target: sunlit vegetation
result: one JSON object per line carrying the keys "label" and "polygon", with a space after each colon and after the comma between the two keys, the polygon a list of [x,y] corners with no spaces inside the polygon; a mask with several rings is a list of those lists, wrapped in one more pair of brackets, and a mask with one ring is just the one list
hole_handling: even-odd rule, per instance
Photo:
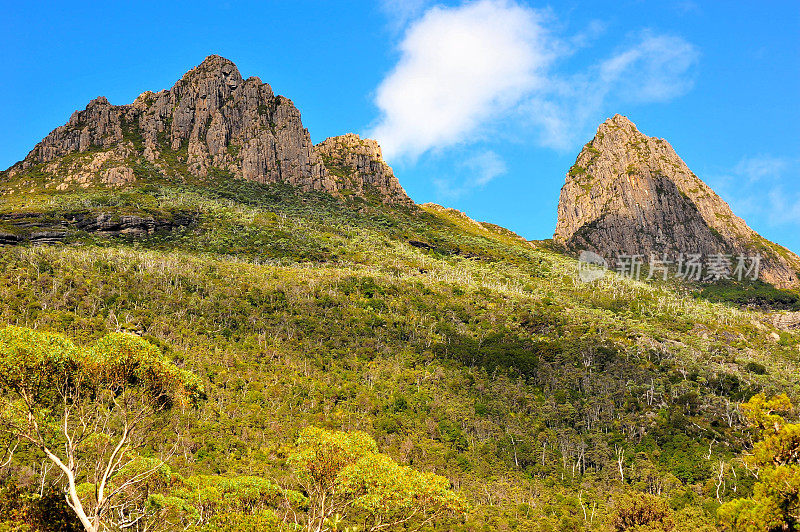
{"label": "sunlit vegetation", "polygon": [[15,327],[0,328],[0,430],[10,462],[19,453],[25,459],[34,458],[48,464],[60,481],[67,503],[86,530],[92,532],[136,522],[142,515],[131,492],[164,463],[161,459],[141,460],[137,452],[151,443],[167,425],[163,417],[176,403],[196,401],[203,393],[202,386],[196,376],[164,360],[155,348],[136,336],[116,333],[105,336],[88,348],[79,349],[63,337]]}
{"label": "sunlit vegetation", "polygon": [[758,394],[742,405],[742,409],[758,439],[752,450],[744,456],[744,463],[757,474],[758,480],[754,486],[750,497],[731,500],[722,505],[717,512],[724,530],[747,532],[789,530],[796,530],[800,524],[800,424],[787,422],[783,416],[793,414],[794,407],[785,393],[767,400],[762,394]]}
{"label": "sunlit vegetation", "polygon": [[[175,367],[197,376],[206,399],[170,411],[167,428],[137,454],[161,462],[132,462],[131,468],[152,466],[155,471],[137,493],[148,516],[175,530],[191,526],[237,530],[322,526],[332,530],[409,529],[510,530],[705,530],[718,525],[718,510],[731,500],[753,497],[755,478],[738,456],[749,448],[752,435],[738,405],[758,393],[798,395],[799,336],[775,331],[760,312],[708,300],[687,289],[608,276],[588,284],[577,280],[575,261],[503,231],[438,209],[389,208],[354,197],[344,199],[221,179],[211,187],[163,183],[121,191],[93,190],[49,196],[4,196],[0,211],[35,212],[50,224],[79,212],[147,215],[162,219],[189,214],[193,223],[143,236],[101,236],[72,228],[62,245],[3,247],[0,254],[0,323],[66,335],[81,353],[109,334],[130,333],[142,339]],[[60,474],[31,452],[18,449],[2,472],[0,520],[37,523],[33,529],[53,530],[36,517],[51,506],[67,517]],[[337,451],[327,475],[315,476],[311,450],[322,447]],[[321,494],[336,502],[322,511]]]}

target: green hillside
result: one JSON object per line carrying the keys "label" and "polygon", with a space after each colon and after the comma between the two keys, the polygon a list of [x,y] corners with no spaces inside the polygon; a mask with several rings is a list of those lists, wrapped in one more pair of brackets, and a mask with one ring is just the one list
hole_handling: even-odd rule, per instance
{"label": "green hillside", "polygon": [[[465,518],[441,526],[457,530],[608,530],[634,492],[659,496],[675,522],[669,530],[713,530],[719,503],[748,494],[755,480],[736,457],[753,443],[736,406],[760,391],[800,397],[800,335],[774,330],[762,313],[700,298],[698,289],[634,281],[610,275],[588,284],[576,278],[576,261],[490,224],[477,224],[456,212],[432,206],[388,207],[366,198],[299,192],[287,186],[265,186],[218,176],[203,184],[154,179],[133,188],[43,191],[32,175],[0,178],[0,232],[21,242],[0,248],[0,323],[62,334],[85,346],[114,331],[133,332],[161,349],[173,363],[200,376],[208,397],[197,406],[184,408],[162,442],[143,451],[153,457],[170,447],[169,469],[186,477],[205,475],[262,477],[283,488],[302,492],[289,464],[290,449],[304,427],[366,432],[397,463],[445,476],[470,505]],[[39,515],[50,505],[67,512],[57,492],[60,480],[53,471],[41,480],[42,457],[25,448],[3,472],[1,521],[48,529]],[[84,222],[104,215],[111,222],[130,216],[154,220],[152,233],[104,234]],[[50,245],[31,245],[43,233]]]}

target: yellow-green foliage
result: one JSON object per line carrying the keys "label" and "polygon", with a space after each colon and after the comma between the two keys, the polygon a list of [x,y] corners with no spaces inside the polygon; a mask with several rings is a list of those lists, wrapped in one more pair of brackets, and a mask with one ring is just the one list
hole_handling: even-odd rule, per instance
{"label": "yellow-green foliage", "polygon": [[368,435],[359,431],[348,433],[310,427],[301,432],[288,462],[295,471],[301,484],[310,496],[307,529],[315,530],[336,515],[351,521],[359,521],[365,531],[404,526],[416,528],[454,517],[463,517],[467,509],[467,501],[450,489],[450,482],[445,478],[429,472],[422,472],[397,464],[391,457],[377,452],[377,443]]}
{"label": "yellow-green foliage", "polygon": [[203,386],[197,376],[165,360],[157,348],[143,339],[130,334],[114,333],[104,336],[88,347],[79,348],[63,336],[19,327],[10,326],[0,329],[0,392],[6,400],[15,395],[22,395],[37,402],[40,397],[52,396],[54,390],[73,385],[86,387],[86,394],[96,393],[100,389],[118,391],[130,387],[135,387],[157,396],[165,395],[175,399],[187,398],[197,400],[203,393]]}
{"label": "yellow-green foliage", "polygon": [[[113,331],[132,331],[146,338],[178,366],[197,374],[209,398],[196,409],[178,409],[182,438],[154,446],[153,453],[174,450],[169,466],[184,475],[258,476],[295,490],[283,450],[309,424],[327,430],[368,433],[397,464],[446,476],[471,503],[463,529],[601,529],[617,495],[632,490],[659,492],[677,511],[714,515],[718,502],[750,495],[753,479],[733,457],[748,443],[736,405],[759,391],[800,395],[797,333],[777,334],[760,313],[702,300],[686,288],[609,276],[587,284],[577,279],[577,261],[439,209],[389,208],[357,198],[341,199],[230,180],[202,187],[175,184],[27,198],[3,196],[0,211],[32,210],[59,224],[77,213],[146,214],[161,220],[189,212],[193,225],[138,237],[109,238],[73,231],[64,246],[3,248],[0,257],[0,322],[67,334],[87,345]],[[32,456],[16,465],[19,478],[37,479],[39,462]],[[622,452],[623,483],[616,452]],[[270,508],[282,520],[286,509]],[[717,489],[720,461],[724,480]]]}
{"label": "yellow-green foliage", "polygon": [[77,370],[79,355],[75,345],[61,335],[36,331],[19,327],[0,327],[0,380],[6,393],[28,390],[43,396],[52,394],[52,388],[58,385]]}
{"label": "yellow-green foliage", "polygon": [[[287,529],[286,512],[300,512],[308,500],[298,492],[281,488],[271,481],[260,477],[252,476],[229,477],[214,475],[199,475],[185,478],[176,475],[169,484],[147,498],[146,506],[156,527],[198,531],[227,530],[270,530]],[[285,516],[281,519],[278,512]]]}
{"label": "yellow-green foliage", "polygon": [[767,400],[763,394],[757,394],[741,407],[744,413],[761,438],[755,445],[751,453],[744,457],[745,462],[758,473],[758,482],[754,485],[752,497],[735,499],[724,504],[717,511],[724,530],[748,532],[787,530],[796,530],[800,522],[800,424],[786,422],[783,416],[793,412],[793,405],[784,393]]}
{"label": "yellow-green foliage", "polygon": [[166,394],[179,399],[187,398],[196,402],[204,393],[203,386],[199,378],[191,372],[184,370],[165,360],[157,347],[135,335],[122,333],[112,333],[99,339],[79,357],[80,369],[94,385],[105,386],[112,390],[133,384],[156,395]]}
{"label": "yellow-green foliage", "polygon": [[444,477],[428,472],[419,472],[407,466],[398,465],[393,459],[384,454],[368,454],[341,470],[338,480],[341,492],[346,497],[353,498],[352,506],[368,514],[378,523],[411,520],[424,522],[441,514],[464,515],[468,507],[463,497],[450,490],[450,482]]}
{"label": "yellow-green foliage", "polygon": [[135,453],[150,441],[157,441],[165,420],[162,413],[175,403],[199,399],[204,390],[197,377],[164,359],[159,350],[143,339],[127,334],[112,334],[104,336],[88,347],[77,347],[64,337],[20,327],[5,327],[0,330],[0,433],[11,458],[27,463],[33,454],[36,461],[42,460],[60,474],[51,481],[55,489],[68,494],[69,505],[88,530],[98,530],[128,512],[136,512],[144,481],[156,482],[163,465],[159,460],[140,459]]}
{"label": "yellow-green foliage", "polygon": [[335,432],[312,427],[306,429],[301,432],[296,442],[297,448],[290,456],[288,462],[297,472],[300,482],[308,485],[310,491],[323,492],[334,489],[334,485],[339,481],[339,475],[343,468],[358,461],[362,457],[377,453],[377,444],[370,436],[361,431],[347,432]]}
{"label": "yellow-green foliage", "polygon": [[612,530],[616,532],[634,531],[639,532],[669,532],[675,529],[675,524],[672,511],[665,500],[659,497],[642,493],[637,493],[630,495],[624,496],[615,501],[615,508],[609,519],[609,524]]}
{"label": "yellow-green foliage", "polygon": [[678,511],[674,511],[669,505],[667,500],[662,497],[644,493],[633,493],[615,497],[613,504],[614,508],[608,519],[608,528],[614,532],[714,532],[716,528],[712,520],[700,509],[692,506],[687,506]]}
{"label": "yellow-green foliage", "polygon": [[[170,529],[197,530],[291,530],[301,526],[306,530],[353,527],[360,530],[402,529],[462,520],[467,508],[464,498],[451,490],[449,481],[443,477],[399,465],[387,455],[379,453],[374,439],[362,432],[341,432],[312,427],[302,430],[287,461],[306,494],[281,487],[272,480],[250,475],[239,476],[197,475],[184,478],[163,466],[147,480],[146,511],[153,526]],[[143,458],[119,474],[121,480],[153,465]]]}

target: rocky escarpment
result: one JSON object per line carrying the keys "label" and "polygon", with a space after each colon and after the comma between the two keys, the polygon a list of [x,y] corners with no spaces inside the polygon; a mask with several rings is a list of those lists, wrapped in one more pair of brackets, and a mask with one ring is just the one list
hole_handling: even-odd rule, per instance
{"label": "rocky escarpment", "polygon": [[338,182],[345,188],[359,195],[365,195],[371,192],[380,196],[383,201],[391,203],[408,204],[412,203],[410,199],[395,176],[391,167],[383,160],[380,145],[374,140],[361,138],[355,134],[350,133],[345,135],[329,138],[315,146],[315,150],[319,153],[329,173],[338,178]]}
{"label": "rocky escarpment", "polygon": [[65,241],[81,233],[107,237],[114,236],[127,236],[138,237],[189,226],[195,222],[193,213],[174,213],[162,216],[156,216],[149,214],[127,214],[80,212],[68,213],[62,216],[56,216],[30,212],[0,213],[0,244],[11,245],[26,243],[41,244],[51,244]]}
{"label": "rocky escarpment", "polygon": [[[186,74],[169,90],[143,93],[130,105],[112,105],[103,97],[92,100],[84,110],[73,113],[68,123],[54,130],[32,149],[26,158],[6,172],[8,178],[34,176],[36,184],[61,190],[98,184],[123,186],[136,181],[164,175],[183,178],[232,177],[264,183],[287,183],[308,191],[319,190],[338,194],[353,184],[327,169],[301,121],[300,112],[289,99],[274,94],[270,86],[254,76],[244,80],[232,61],[212,55]],[[352,164],[361,180],[377,188],[381,196],[406,203],[411,203],[382,159],[374,141],[362,141],[368,149],[359,144],[354,155],[345,154],[341,164]],[[365,189],[356,178],[356,194]]]}
{"label": "rocky escarpment", "polygon": [[682,254],[701,254],[706,257],[718,254],[737,256],[761,255],[760,278],[779,287],[799,286],[800,258],[784,248],[766,240],[746,225],[714,191],[694,174],[665,140],[643,135],[627,117],[616,115],[601,124],[594,139],[585,145],[568,174],[561,192],[554,240],[574,251],[589,249],[609,258],[621,255],[666,256],[674,258]]}

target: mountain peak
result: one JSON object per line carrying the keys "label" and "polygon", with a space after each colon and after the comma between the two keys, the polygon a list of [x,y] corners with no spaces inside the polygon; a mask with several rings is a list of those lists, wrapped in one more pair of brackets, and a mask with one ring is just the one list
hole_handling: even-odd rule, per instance
{"label": "mountain peak", "polygon": [[218,55],[210,55],[204,59],[204,61],[194,68],[189,71],[176,83],[175,88],[185,85],[197,88],[198,87],[211,89],[222,88],[228,91],[235,89],[242,83],[243,79],[236,65],[231,61]]}
{"label": "mountain peak", "polygon": [[[299,111],[289,99],[274,95],[272,89],[254,76],[244,81],[234,62],[218,55],[210,55],[184,75],[171,89],[158,92],[145,91],[130,105],[114,106],[103,97],[92,100],[85,110],[73,113],[68,124],[55,129],[32,150],[25,159],[10,169],[14,175],[36,168],[45,177],[46,187],[60,190],[97,185],[124,186],[137,180],[160,176],[183,179],[203,178],[223,175],[263,183],[286,183],[304,190],[321,190],[336,194],[347,192],[363,195],[376,188],[379,197],[388,202],[412,204],[381,155],[377,142],[349,134],[315,147],[302,123]],[[323,161],[321,150],[331,164],[330,170]],[[73,154],[83,154],[79,157],[65,157]]]}
{"label": "mountain peak", "polygon": [[635,124],[626,116],[618,113],[611,117],[606,120],[605,123],[618,126],[630,126],[636,128]]}
{"label": "mountain peak", "polygon": [[230,60],[222,56],[215,54],[211,54],[204,59],[197,68],[212,68],[216,66],[230,66],[236,68],[235,64]]}
{"label": "mountain peak", "polygon": [[210,55],[203,60],[196,68],[191,71],[219,74],[225,77],[232,76],[237,77],[241,80],[241,75],[236,65],[230,60],[218,55]]}
{"label": "mountain peak", "polygon": [[614,116],[607,119],[598,127],[597,133],[595,139],[598,137],[603,137],[607,135],[611,135],[611,140],[627,141],[630,136],[642,135],[635,124],[626,116],[619,114],[615,114]]}
{"label": "mountain peak", "polygon": [[780,287],[799,286],[800,258],[777,245],[765,240],[733,213],[727,203],[693,173],[667,141],[642,134],[627,117],[616,115],[601,124],[595,137],[586,144],[568,173],[558,206],[558,218],[554,239],[574,251],[591,250],[612,259],[618,255],[669,256],[700,254],[707,256],[721,253],[746,256],[763,255],[761,278]]}
{"label": "mountain peak", "polygon": [[109,106],[111,105],[107,98],[104,96],[98,96],[98,97],[92,100],[87,104],[87,108],[98,106]]}

